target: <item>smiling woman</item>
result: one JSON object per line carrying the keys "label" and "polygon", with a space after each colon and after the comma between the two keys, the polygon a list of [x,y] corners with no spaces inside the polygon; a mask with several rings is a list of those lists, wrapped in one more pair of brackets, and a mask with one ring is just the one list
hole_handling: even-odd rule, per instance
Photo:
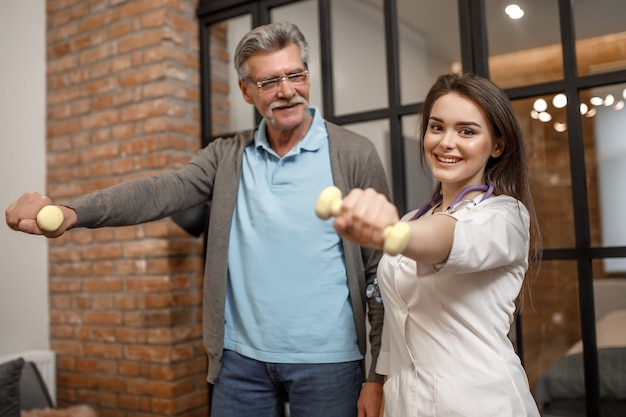
{"label": "smiling woman", "polygon": [[[444,196],[443,207],[451,207],[452,199],[462,191],[465,187],[482,183],[486,161],[490,158],[497,158],[502,154],[505,141],[494,132],[490,124],[486,119],[484,113],[473,100],[457,93],[453,92],[441,96],[437,99],[430,110],[430,115],[423,139],[423,148],[426,161],[435,179],[441,182],[444,189]],[[425,108],[430,104],[426,101]],[[448,194],[448,201],[444,200]]]}
{"label": "smiling woman", "polygon": [[[526,286],[529,263],[537,258],[540,248],[539,228],[530,191],[523,138],[510,101],[503,91],[486,79],[472,74],[447,74],[440,76],[429,92],[422,108],[421,142],[425,161],[438,185],[431,201],[423,208],[403,217],[410,231],[408,243],[399,254],[385,254],[379,263],[377,279],[385,307],[383,342],[377,371],[388,376],[385,386],[385,416],[425,415],[479,415],[487,417],[518,416],[539,417],[523,366],[507,336],[518,305],[515,301]],[[380,248],[384,228],[399,221],[394,205],[372,190],[353,189],[344,199],[333,225],[340,235],[358,245]]]}

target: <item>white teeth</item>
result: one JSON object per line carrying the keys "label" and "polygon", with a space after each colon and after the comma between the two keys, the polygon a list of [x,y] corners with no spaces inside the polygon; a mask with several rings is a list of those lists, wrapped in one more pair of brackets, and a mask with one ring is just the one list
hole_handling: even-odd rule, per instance
{"label": "white teeth", "polygon": [[455,163],[456,161],[456,159],[451,158],[447,158],[439,156],[437,157],[439,161],[447,163]]}

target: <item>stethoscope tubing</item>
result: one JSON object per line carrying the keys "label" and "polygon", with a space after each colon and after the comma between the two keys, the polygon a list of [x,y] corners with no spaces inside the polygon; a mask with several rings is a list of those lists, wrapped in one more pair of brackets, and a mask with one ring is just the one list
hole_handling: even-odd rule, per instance
{"label": "stethoscope tubing", "polygon": [[[446,212],[450,212],[463,198],[466,195],[470,192],[475,191],[485,191],[485,193],[479,202],[479,203],[485,200],[493,195],[494,187],[492,183],[488,185],[472,185],[465,188],[461,191],[446,210]],[[430,199],[424,206],[420,207],[414,215],[410,219],[410,221],[418,219],[431,209],[440,203],[444,197],[440,194]]]}
{"label": "stethoscope tubing", "polygon": [[[493,195],[494,187],[492,182],[488,185],[472,185],[465,188],[461,191],[446,210],[447,213],[453,210],[457,204],[461,202],[464,196],[473,191],[485,191],[485,193],[477,204],[487,199]],[[441,194],[432,198],[423,206],[419,208],[409,221],[418,219],[431,209],[437,205],[442,201],[443,197]],[[366,289],[366,298],[374,298],[377,303],[382,303],[382,299],[380,291],[377,277],[375,277],[374,282],[369,284]]]}

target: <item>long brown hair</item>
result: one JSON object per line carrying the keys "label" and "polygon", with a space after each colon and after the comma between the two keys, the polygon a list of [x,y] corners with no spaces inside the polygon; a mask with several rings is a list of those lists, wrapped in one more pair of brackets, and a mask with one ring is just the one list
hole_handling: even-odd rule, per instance
{"label": "long brown hair", "polygon": [[[483,179],[486,184],[493,183],[495,194],[508,195],[514,197],[524,205],[530,215],[530,246],[529,259],[536,268],[541,257],[542,243],[540,230],[530,188],[525,146],[518,121],[510,100],[500,88],[487,79],[471,73],[460,74],[456,73],[451,73],[439,76],[431,88],[422,107],[422,114],[420,136],[420,145],[424,150],[424,137],[427,131],[430,115],[434,104],[441,96],[454,92],[471,100],[481,108],[486,116],[495,139],[503,139],[505,146],[502,154],[496,158],[490,157],[486,166]],[[441,183],[438,183],[434,195],[438,195],[441,191]],[[422,165],[425,165],[425,153],[421,152]]]}

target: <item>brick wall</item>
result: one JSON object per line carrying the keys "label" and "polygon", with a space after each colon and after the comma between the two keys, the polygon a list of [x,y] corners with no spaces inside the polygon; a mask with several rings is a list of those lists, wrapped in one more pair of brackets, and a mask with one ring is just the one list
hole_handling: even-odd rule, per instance
{"label": "brick wall", "polygon": [[[208,416],[206,362],[201,333],[202,273],[202,240],[188,236],[169,219],[134,227],[72,230],[61,238],[50,241],[50,309],[51,347],[57,354],[58,406],[85,403],[96,408],[99,416]],[[183,165],[199,147],[199,56],[195,0],[47,0],[47,194],[58,204],[85,193],[136,177],[146,176]]]}

